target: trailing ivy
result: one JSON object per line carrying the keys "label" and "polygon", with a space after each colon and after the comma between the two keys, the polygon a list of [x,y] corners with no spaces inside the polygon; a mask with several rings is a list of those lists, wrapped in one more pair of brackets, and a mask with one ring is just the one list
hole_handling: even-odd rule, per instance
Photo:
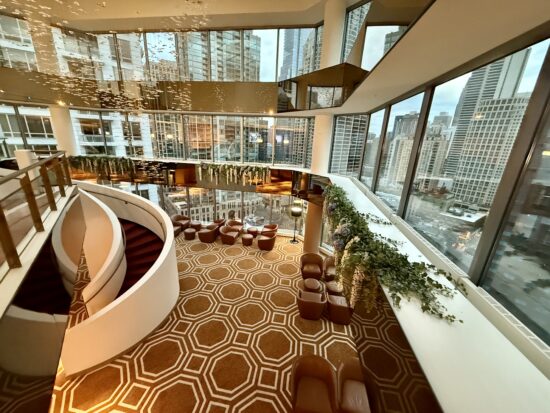
{"label": "trailing ivy", "polygon": [[439,297],[453,297],[457,290],[437,281],[437,274],[444,277],[465,293],[464,285],[460,281],[456,281],[450,274],[431,265],[420,262],[411,262],[407,256],[396,249],[399,244],[395,241],[376,234],[369,229],[369,222],[385,225],[390,225],[388,221],[366,214],[360,214],[341,188],[331,184],[325,190],[325,215],[328,221],[336,254],[337,276],[347,286],[346,292],[352,307],[360,300],[366,305],[367,310],[372,310],[379,298],[379,283],[387,288],[394,304],[399,307],[402,299],[418,298],[422,311],[450,322],[460,321],[453,315],[448,313],[444,305],[440,302]]}

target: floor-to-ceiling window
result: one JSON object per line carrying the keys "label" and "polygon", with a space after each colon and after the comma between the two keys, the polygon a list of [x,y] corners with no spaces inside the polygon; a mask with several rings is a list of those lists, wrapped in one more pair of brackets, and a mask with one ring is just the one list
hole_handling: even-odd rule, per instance
{"label": "floor-to-ceiling window", "polygon": [[331,157],[330,172],[343,175],[358,176],[362,151],[365,140],[368,117],[367,115],[346,115],[335,117],[335,127],[333,137]]}
{"label": "floor-to-ceiling window", "polygon": [[388,125],[382,149],[376,194],[395,211],[398,208],[413,144],[414,136],[416,131],[423,94],[419,94],[396,104],[391,106]]}
{"label": "floor-to-ceiling window", "polygon": [[363,160],[360,178],[363,183],[372,190],[372,183],[377,160],[377,156],[382,135],[383,121],[385,112],[384,108],[380,111],[373,113],[369,116],[369,124],[364,147]]}
{"label": "floor-to-ceiling window", "polygon": [[518,52],[436,87],[422,144],[405,218],[412,226],[465,271],[469,268],[484,227],[484,222],[493,205],[493,200],[510,155],[548,46],[548,40]]}

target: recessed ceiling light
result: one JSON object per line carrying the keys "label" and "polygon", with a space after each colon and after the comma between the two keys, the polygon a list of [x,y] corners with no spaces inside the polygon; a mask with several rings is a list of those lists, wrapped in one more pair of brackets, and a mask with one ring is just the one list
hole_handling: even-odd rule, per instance
{"label": "recessed ceiling light", "polygon": [[66,106],[66,103],[64,101],[60,100],[58,100],[57,103],[59,106]]}

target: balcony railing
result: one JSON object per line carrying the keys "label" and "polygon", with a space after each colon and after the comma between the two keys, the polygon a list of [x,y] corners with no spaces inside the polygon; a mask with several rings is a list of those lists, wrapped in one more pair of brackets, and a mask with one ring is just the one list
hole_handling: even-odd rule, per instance
{"label": "balcony railing", "polygon": [[33,228],[37,232],[44,231],[45,211],[57,211],[57,203],[61,198],[66,197],[66,188],[72,186],[68,162],[64,152],[57,152],[52,154],[48,151],[34,151],[38,153],[49,154],[44,158],[39,160],[33,164],[0,178],[0,266],[6,261],[10,269],[21,267],[20,255],[17,247]]}

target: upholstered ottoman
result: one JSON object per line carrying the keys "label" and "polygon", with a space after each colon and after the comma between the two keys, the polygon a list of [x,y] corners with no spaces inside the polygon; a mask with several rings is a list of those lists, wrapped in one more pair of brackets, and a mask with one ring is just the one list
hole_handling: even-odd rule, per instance
{"label": "upholstered ottoman", "polygon": [[194,240],[195,238],[196,232],[195,228],[188,228],[183,231],[186,240]]}
{"label": "upholstered ottoman", "polygon": [[202,228],[202,224],[198,221],[191,221],[190,223],[190,227],[196,230],[196,231],[200,231]]}
{"label": "upholstered ottoman", "polygon": [[255,239],[258,234],[259,231],[258,228],[254,227],[251,227],[247,229],[248,234],[252,235]]}
{"label": "upholstered ottoman", "polygon": [[250,234],[245,234],[241,236],[242,240],[242,244],[245,246],[251,246],[253,242],[254,236]]}

